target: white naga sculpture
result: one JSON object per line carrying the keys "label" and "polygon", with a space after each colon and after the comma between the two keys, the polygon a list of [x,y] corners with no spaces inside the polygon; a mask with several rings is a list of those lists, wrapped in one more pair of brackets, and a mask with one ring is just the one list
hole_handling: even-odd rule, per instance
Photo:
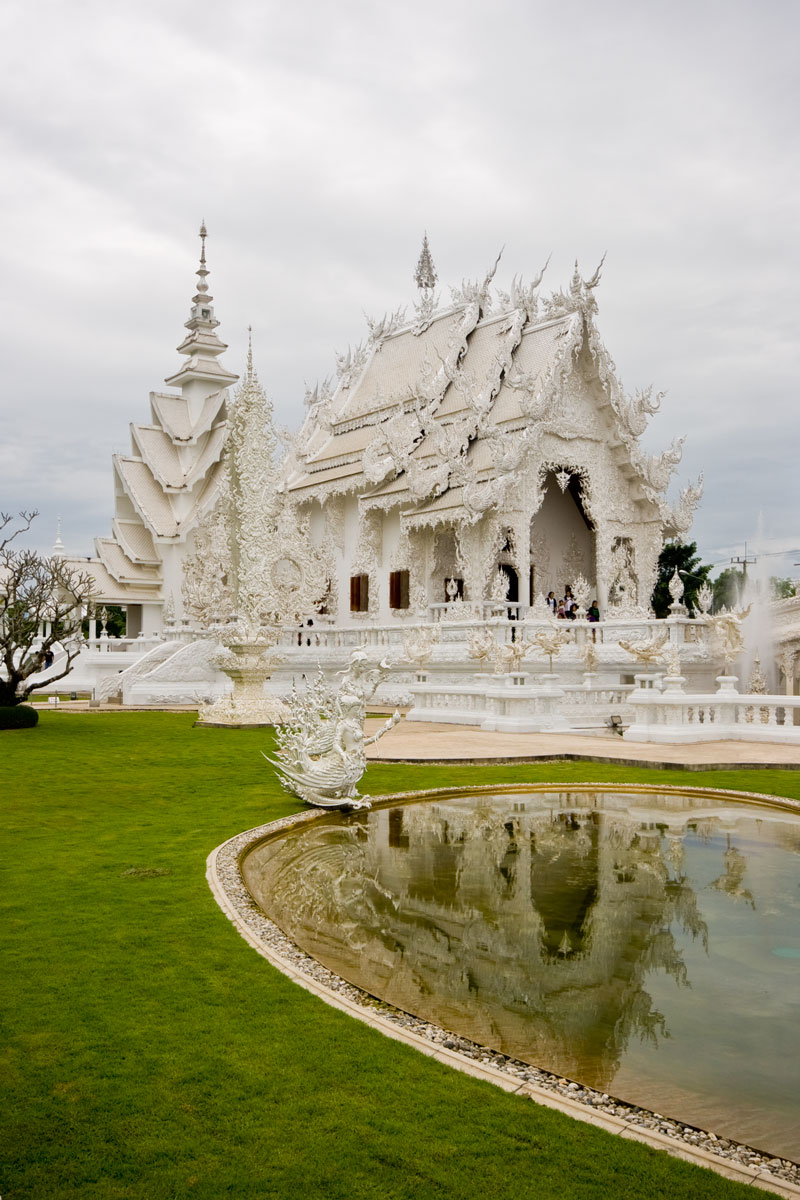
{"label": "white naga sculpture", "polygon": [[321,671],[302,696],[294,688],[289,704],[290,712],[285,724],[276,731],[278,749],[274,758],[264,756],[276,767],[282,787],[309,804],[326,808],[369,808],[368,796],[359,796],[357,786],[366,768],[366,749],[397,724],[401,716],[397,710],[373,736],[364,738],[363,727],[367,704],[390,669],[389,662],[382,662],[378,668],[370,668],[366,654],[361,650],[354,652],[339,689],[331,687]]}

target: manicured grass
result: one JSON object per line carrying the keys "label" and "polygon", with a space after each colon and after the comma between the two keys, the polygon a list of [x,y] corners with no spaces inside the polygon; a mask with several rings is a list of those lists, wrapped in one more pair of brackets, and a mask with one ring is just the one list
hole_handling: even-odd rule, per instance
{"label": "manicured grass", "polygon": [[[338,1013],[289,982],[248,947],[220,912],[204,880],[206,855],[226,837],[296,809],[260,755],[272,740],[265,731],[192,729],[192,714],[69,714],[44,711],[37,729],[0,733],[4,783],[0,899],[4,949],[0,991],[5,1026],[2,1041],[0,1194],[3,1200],[162,1200],[281,1197],[457,1199],[464,1198],[743,1197],[752,1191],[638,1145],[632,1145],[445,1068]],[[651,772],[592,763],[477,767],[373,766],[365,783],[371,793],[450,784],[526,781],[631,780],[721,786],[800,796],[799,772]]]}

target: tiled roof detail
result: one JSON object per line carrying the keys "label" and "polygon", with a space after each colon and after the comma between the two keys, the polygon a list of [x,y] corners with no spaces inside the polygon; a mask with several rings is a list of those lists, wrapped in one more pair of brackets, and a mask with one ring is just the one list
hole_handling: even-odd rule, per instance
{"label": "tiled roof detail", "polygon": [[112,577],[119,582],[142,586],[147,585],[158,586],[161,581],[160,568],[134,563],[126,556],[121,546],[113,539],[96,538],[94,543],[98,556]]}
{"label": "tiled roof detail", "polygon": [[133,561],[153,565],[159,564],[160,559],[149,530],[140,522],[127,519],[115,518],[112,522],[112,530],[116,539],[120,544],[126,555]]}
{"label": "tiled roof detail", "polygon": [[128,603],[153,602],[155,589],[122,583],[114,578],[100,559],[69,559],[70,565],[90,575],[95,582],[93,597],[96,603]]}
{"label": "tiled roof detail", "polygon": [[219,419],[226,395],[224,391],[216,391],[207,397],[197,418],[193,422],[185,397],[178,395],[155,392],[150,393],[151,407],[155,424],[161,425],[167,435],[175,442],[192,443],[209,430]]}
{"label": "tiled roof detail", "polygon": [[180,532],[168,497],[153,477],[152,472],[142,460],[115,456],[114,463],[126,491],[140,515],[157,538],[176,538]]}
{"label": "tiled roof detail", "polygon": [[460,346],[458,332],[463,320],[463,311],[457,310],[437,319],[424,334],[418,336],[410,329],[387,338],[378,349],[374,350],[363,374],[353,388],[342,393],[341,406],[336,405],[333,420],[337,424],[357,418],[362,419],[395,407],[399,399],[407,399],[409,388],[415,386],[427,367],[438,368],[442,359],[449,361],[456,357]]}

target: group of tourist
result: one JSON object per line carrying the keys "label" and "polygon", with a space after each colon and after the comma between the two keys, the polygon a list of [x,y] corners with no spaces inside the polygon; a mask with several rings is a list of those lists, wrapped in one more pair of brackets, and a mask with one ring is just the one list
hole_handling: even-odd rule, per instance
{"label": "group of tourist", "polygon": [[[554,591],[550,591],[547,597],[547,603],[555,619],[570,620],[576,620],[578,604],[572,592],[570,585],[566,585],[563,599],[557,600]],[[587,621],[594,623],[600,621],[600,613],[596,598],[586,612]]]}

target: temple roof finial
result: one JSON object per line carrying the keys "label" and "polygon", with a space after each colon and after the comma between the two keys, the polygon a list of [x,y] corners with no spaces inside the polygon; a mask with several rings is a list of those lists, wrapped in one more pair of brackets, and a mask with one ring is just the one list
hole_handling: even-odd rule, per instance
{"label": "temple roof finial", "polygon": [[427,235],[425,231],[421,251],[414,275],[414,279],[421,290],[432,290],[435,286],[438,279],[430,252]]}
{"label": "temple roof finial", "polygon": [[206,265],[205,246],[206,239],[208,235],[204,221],[202,221],[200,229],[201,249],[200,264],[197,270],[198,281],[197,288],[197,293],[193,298],[194,304],[208,303],[213,300],[212,296],[208,294],[208,286],[206,282],[206,278],[209,273]]}
{"label": "temple roof finial", "polygon": [[56,540],[52,548],[52,558],[65,558],[65,549],[62,541],[61,532],[61,519],[59,515],[57,519],[57,533]]}
{"label": "temple roof finial", "polygon": [[252,325],[248,325],[248,347],[246,367],[246,380],[249,381],[253,380],[255,375],[253,364],[252,337]]}
{"label": "temple roof finial", "polygon": [[192,299],[189,318],[184,324],[189,333],[183,340],[178,348],[179,353],[187,355],[187,360],[180,370],[166,379],[167,384],[182,387],[191,380],[216,381],[222,388],[236,381],[238,376],[225,370],[216,360],[227,348],[215,332],[220,323],[214,315],[213,298],[209,293],[206,280],[209,273],[206,260],[206,248],[207,228],[203,219],[200,226],[201,252],[197,274],[196,292]]}

